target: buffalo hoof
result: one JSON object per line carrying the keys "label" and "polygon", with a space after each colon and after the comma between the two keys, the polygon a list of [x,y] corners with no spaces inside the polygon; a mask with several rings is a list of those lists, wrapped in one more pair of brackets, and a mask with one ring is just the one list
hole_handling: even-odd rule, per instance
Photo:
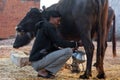
{"label": "buffalo hoof", "polygon": [[102,74],[98,74],[97,77],[97,78],[101,79],[105,79],[106,77],[106,76],[103,72]]}
{"label": "buffalo hoof", "polygon": [[83,74],[85,75],[80,75],[79,78],[84,79],[90,79],[88,78],[93,75],[90,74],[90,75]]}
{"label": "buffalo hoof", "polygon": [[80,70],[73,70],[70,72],[75,73],[80,73]]}

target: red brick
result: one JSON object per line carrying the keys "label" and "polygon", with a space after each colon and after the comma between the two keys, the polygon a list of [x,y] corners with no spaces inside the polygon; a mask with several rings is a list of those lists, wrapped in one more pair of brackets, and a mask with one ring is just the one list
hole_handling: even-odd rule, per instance
{"label": "red brick", "polygon": [[3,11],[0,12],[0,38],[9,38],[11,36],[15,35],[15,26],[21,21],[19,20],[23,20],[22,19],[29,10],[31,7],[35,7],[39,8],[39,1],[38,3],[34,3],[34,1],[24,2],[24,3],[20,1],[22,0],[6,0],[6,3]]}

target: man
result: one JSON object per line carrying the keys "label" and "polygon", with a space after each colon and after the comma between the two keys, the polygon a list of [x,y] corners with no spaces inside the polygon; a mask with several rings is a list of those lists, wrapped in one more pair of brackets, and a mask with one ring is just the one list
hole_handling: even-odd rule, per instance
{"label": "man", "polygon": [[[32,66],[38,73],[38,77],[49,78],[53,78],[56,76],[54,76],[61,68],[65,63],[72,55],[73,51],[71,50],[77,47],[77,42],[70,42],[62,40],[57,34],[56,27],[57,29],[57,27],[60,23],[60,19],[61,15],[56,11],[51,11],[50,10],[48,19],[38,26],[41,27],[38,31],[36,37],[36,39],[32,48],[31,52],[30,57],[29,59],[32,64]],[[62,47],[64,49],[59,50],[58,47]]]}

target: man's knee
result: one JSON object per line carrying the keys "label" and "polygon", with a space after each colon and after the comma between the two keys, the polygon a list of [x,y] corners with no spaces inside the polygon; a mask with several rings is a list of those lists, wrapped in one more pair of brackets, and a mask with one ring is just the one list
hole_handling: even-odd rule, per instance
{"label": "man's knee", "polygon": [[32,62],[31,66],[32,66],[34,70],[38,71],[38,65],[34,62]]}
{"label": "man's knee", "polygon": [[72,52],[72,48],[65,48],[64,51],[65,49],[65,54],[71,56],[72,56],[73,50]]}

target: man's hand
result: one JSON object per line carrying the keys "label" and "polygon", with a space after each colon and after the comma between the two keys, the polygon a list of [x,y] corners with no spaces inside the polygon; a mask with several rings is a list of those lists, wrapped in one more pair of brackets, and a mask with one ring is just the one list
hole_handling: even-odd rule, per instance
{"label": "man's hand", "polygon": [[73,48],[72,47],[73,52],[79,48],[77,47]]}
{"label": "man's hand", "polygon": [[81,40],[77,42],[78,47],[83,46],[82,41]]}

